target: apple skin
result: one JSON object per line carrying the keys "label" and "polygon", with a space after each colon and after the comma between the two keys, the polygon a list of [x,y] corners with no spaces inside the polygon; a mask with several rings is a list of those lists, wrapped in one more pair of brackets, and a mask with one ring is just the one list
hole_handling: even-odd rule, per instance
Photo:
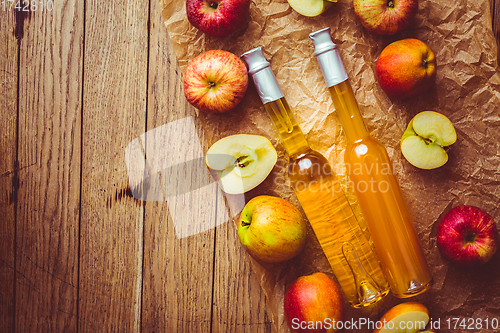
{"label": "apple skin", "polygon": [[492,217],[477,207],[465,205],[454,207],[454,208],[447,213],[440,222],[437,231],[437,245],[442,255],[448,260],[458,265],[465,267],[477,267],[489,261],[494,255],[498,247],[498,231]]}
{"label": "apple skin", "polygon": [[212,37],[223,38],[228,36],[235,31],[241,28],[245,22],[249,11],[251,0],[186,0],[186,11],[189,22],[198,29]]}
{"label": "apple skin", "polygon": [[[429,312],[427,308],[423,304],[416,302],[405,302],[397,305],[388,310],[381,318],[379,322],[383,323],[386,327],[382,326],[374,330],[373,333],[394,332],[403,332],[403,330],[397,330],[400,326],[401,320],[406,324],[410,321],[415,322],[417,326],[419,322],[423,321],[427,324],[429,321]],[[417,331],[422,333],[427,332],[433,332],[428,330],[423,331]],[[392,320],[394,328],[391,329],[390,323]]]}
{"label": "apple skin", "polygon": [[[317,272],[310,275],[299,277],[290,285],[285,294],[284,299],[284,310],[285,318],[290,328],[293,332],[303,332],[332,333],[336,331],[333,321],[343,321],[345,308],[343,296],[340,288],[336,282],[327,275],[321,272]],[[315,326],[316,330],[305,328],[309,322],[315,323],[318,321],[323,322],[323,329],[318,329],[321,327]]]}
{"label": "apple skin", "polygon": [[305,245],[307,232],[305,222],[299,210],[292,204],[286,200],[277,197],[261,195],[250,200],[245,206],[240,215],[237,227],[238,236],[243,246],[251,256],[260,261],[268,263],[275,263],[285,261],[294,257],[301,252]]}
{"label": "apple skin", "polygon": [[378,81],[381,87],[384,91],[391,99],[402,100],[416,96],[425,92],[435,84],[436,72],[436,62],[435,55],[427,44],[417,39],[409,38],[391,43],[382,51],[377,61],[375,70]]}
{"label": "apple skin", "polygon": [[245,95],[248,85],[248,75],[246,66],[242,60],[232,53],[222,50],[211,50],[203,53],[194,58],[188,65],[184,77],[184,90],[185,96],[189,103],[201,111],[207,113],[224,113],[229,111],[238,105]]}
{"label": "apple skin", "polygon": [[415,16],[418,10],[418,0],[354,0],[354,10],[356,15],[366,29],[373,33],[381,35],[392,35],[406,28],[411,22]]}

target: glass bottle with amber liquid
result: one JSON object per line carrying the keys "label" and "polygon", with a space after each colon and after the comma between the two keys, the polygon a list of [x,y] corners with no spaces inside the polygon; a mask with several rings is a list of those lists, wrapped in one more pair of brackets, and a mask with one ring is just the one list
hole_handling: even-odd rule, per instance
{"label": "glass bottle with amber liquid", "polygon": [[347,139],[347,144],[344,159],[350,177],[383,269],[393,294],[400,298],[411,297],[422,293],[430,288],[432,284],[432,277],[427,263],[415,228],[398,181],[393,172],[393,168],[384,145],[370,134],[367,129],[359,109],[336,45],[332,42],[329,27],[310,34],[315,46],[315,53],[330,93],[339,119]]}
{"label": "glass bottle with amber liquid", "polygon": [[373,304],[383,298],[389,291],[388,283],[385,279],[377,257],[361,228],[333,171],[327,159],[319,153],[311,149],[293,114],[263,53],[260,46],[243,54],[242,57],[247,63],[256,88],[266,110],[275,126],[282,143],[289,156],[288,174],[290,182],[341,287],[346,298],[353,307],[363,307]]}

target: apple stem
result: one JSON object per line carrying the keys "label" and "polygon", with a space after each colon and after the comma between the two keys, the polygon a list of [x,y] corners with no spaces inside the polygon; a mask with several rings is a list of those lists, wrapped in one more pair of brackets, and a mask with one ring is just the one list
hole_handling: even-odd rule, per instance
{"label": "apple stem", "polygon": [[428,67],[428,60],[427,59],[423,59],[422,64],[425,69],[429,68]]}
{"label": "apple stem", "polygon": [[218,2],[214,1],[211,1],[209,5],[211,8],[216,9],[218,8]]}
{"label": "apple stem", "polygon": [[244,221],[243,221],[242,220],[241,225],[244,227],[249,225],[252,224]]}
{"label": "apple stem", "polygon": [[394,8],[394,1],[393,0],[389,0],[387,3],[387,6],[391,8]]}
{"label": "apple stem", "polygon": [[466,235],[466,243],[472,243],[475,239],[476,235],[477,234],[474,233]]}

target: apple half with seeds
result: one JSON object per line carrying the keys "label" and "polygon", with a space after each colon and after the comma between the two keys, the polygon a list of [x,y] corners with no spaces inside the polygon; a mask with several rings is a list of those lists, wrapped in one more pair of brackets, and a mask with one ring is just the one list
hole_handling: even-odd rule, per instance
{"label": "apple half with seeds", "polygon": [[434,332],[431,330],[426,330],[426,327],[430,319],[428,309],[423,304],[415,302],[405,302],[407,303],[402,303],[395,306],[386,312],[379,321],[384,325],[376,327],[373,333],[386,333],[397,332],[414,333],[418,332],[422,333],[427,332]]}
{"label": "apple half with seeds", "polygon": [[338,2],[335,0],[288,0],[288,2],[293,9],[300,14],[305,16],[312,17],[317,16],[321,14],[329,8],[334,2]]}
{"label": "apple half with seeds", "polygon": [[244,193],[256,187],[265,180],[272,170],[277,160],[277,153],[271,142],[265,137],[258,135],[238,134],[223,138],[212,145],[209,149],[206,156],[206,163],[212,175],[223,191],[229,194],[239,194]]}
{"label": "apple half with seeds", "polygon": [[432,169],[440,167],[448,161],[448,155],[444,148],[456,142],[457,138],[456,132],[454,127],[450,120],[445,116],[437,112],[431,111],[425,111],[416,115],[410,122],[401,140],[401,148],[403,156],[414,166],[423,169]]}

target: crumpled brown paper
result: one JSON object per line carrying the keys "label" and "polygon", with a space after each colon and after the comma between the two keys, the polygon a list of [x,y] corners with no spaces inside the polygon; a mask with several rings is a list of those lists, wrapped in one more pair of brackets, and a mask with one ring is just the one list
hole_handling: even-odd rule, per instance
{"label": "crumpled brown paper", "polygon": [[[387,37],[377,36],[366,31],[355,16],[352,1],[339,1],[319,17],[307,18],[293,11],[286,0],[252,0],[249,17],[244,28],[225,39],[210,38],[191,26],[186,17],[184,0],[160,0],[167,29],[177,54],[180,67],[183,71],[191,59],[208,49],[223,49],[239,55],[255,46],[263,46],[264,52],[297,119],[312,148],[324,154],[334,167],[342,184],[347,184],[343,162],[345,139],[321,74],[308,33],[331,26],[333,41],[337,44],[367,126],[372,134],[384,143],[393,162],[434,278],[432,290],[410,300],[421,302],[428,306],[432,320],[440,323],[441,331],[471,332],[471,323],[474,318],[476,331],[493,332],[492,321],[500,319],[500,254],[496,255],[487,265],[475,270],[461,269],[444,261],[436,246],[436,230],[440,218],[453,207],[462,204],[476,205],[492,215],[498,225],[500,221],[500,76],[497,69],[497,48],[491,27],[491,19],[488,0],[466,1],[433,0],[420,2],[418,14],[411,25],[399,34]],[[421,96],[405,101],[391,101],[380,88],[374,74],[376,60],[383,48],[393,41],[409,37],[417,38],[427,43],[435,53],[438,65],[436,86]],[[200,114],[210,144],[223,137],[238,133],[251,133],[268,136],[277,149],[281,160],[271,175],[263,184],[247,194],[248,199],[259,194],[278,195],[298,204],[293,192],[283,182],[286,155],[254,88],[251,84],[244,99],[234,111],[223,115]],[[456,127],[459,140],[449,149],[449,160],[445,166],[434,170],[419,170],[409,164],[402,156],[399,146],[400,139],[410,119],[416,114],[426,110],[438,111],[449,117]],[[294,262],[265,266],[253,261],[254,270],[268,298],[268,309],[277,332],[288,332],[283,313],[282,303],[286,287],[298,276],[320,271],[332,273],[311,229],[307,247]],[[360,318],[376,320],[392,306],[403,301],[389,295],[375,306],[361,310],[347,307],[345,320],[356,321]],[[361,225],[365,224],[352,189],[347,187],[346,192]],[[369,332],[367,325],[352,331]]]}

